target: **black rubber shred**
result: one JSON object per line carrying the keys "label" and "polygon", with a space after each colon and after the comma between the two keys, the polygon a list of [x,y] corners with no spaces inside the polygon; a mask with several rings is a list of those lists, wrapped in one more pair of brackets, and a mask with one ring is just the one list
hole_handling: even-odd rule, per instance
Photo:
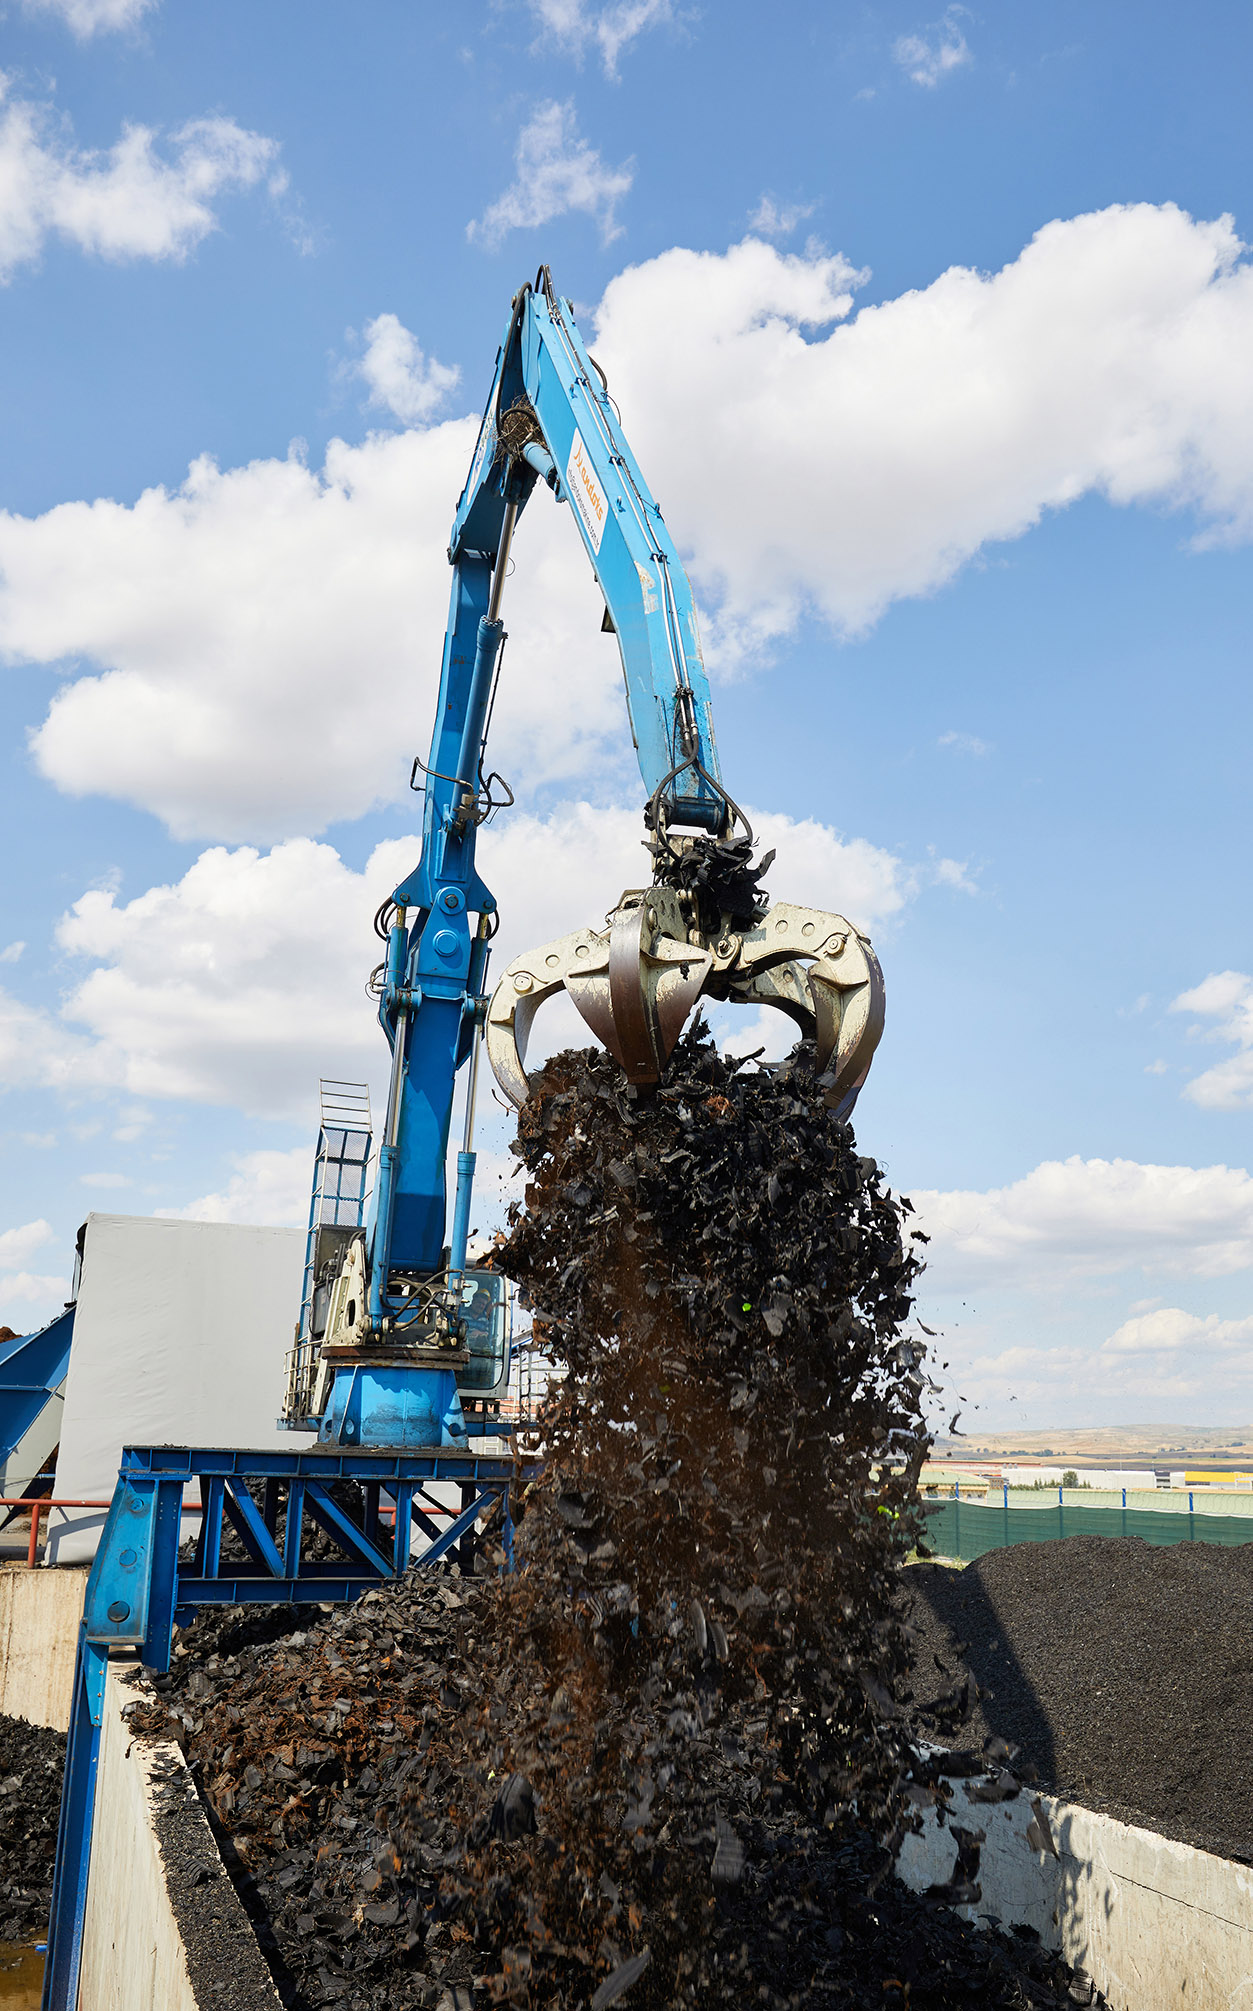
{"label": "black rubber shred", "polygon": [[494,1804],[491,1819],[491,1833],[509,1844],[525,1836],[535,1833],[536,1825],[534,1794],[530,1783],[522,1773],[514,1772],[509,1775]]}
{"label": "black rubber shred", "polygon": [[744,1847],[734,1830],[719,1815],[716,1826],[716,1844],[711,1870],[712,1879],[715,1886],[728,1886],[738,1884],[744,1875],[745,1863]]}
{"label": "black rubber shred", "polygon": [[646,1948],[618,1965],[597,1988],[591,2000],[590,2011],[606,2011],[606,2007],[617,2001],[640,1979],[649,1963],[649,1950]]}
{"label": "black rubber shred", "polygon": [[0,1942],[26,1945],[44,1936],[50,1904],[66,1740],[62,1733],[0,1714]]}

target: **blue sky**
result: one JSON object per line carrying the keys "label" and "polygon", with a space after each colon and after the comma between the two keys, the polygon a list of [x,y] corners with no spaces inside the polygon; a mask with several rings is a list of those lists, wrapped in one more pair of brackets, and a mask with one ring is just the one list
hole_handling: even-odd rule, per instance
{"label": "blue sky", "polygon": [[[273,1221],[300,1216],[319,1073],[381,1077],[382,1047],[363,993],[373,906],[410,861],[409,760],[426,746],[448,584],[443,549],[511,293],[545,259],[609,372],[631,439],[690,564],[705,627],[725,774],[779,847],[770,889],[869,922],[888,977],[888,1029],[858,1113],[859,1138],[917,1204],[934,1241],[923,1306],[982,1428],[1161,1419],[1247,1423],[1253,1312],[1253,1027],[1246,796],[1253,464],[1253,277],[1239,238],[1253,215],[1246,94],[1253,28],[1246,9],[684,5],[666,0],[467,0],[453,7],[13,0],[0,17],[0,684],[5,712],[0,945],[0,1320],[21,1331],[59,1303],[77,1225],[89,1207]],[[512,949],[597,917],[635,873],[638,801],[612,643],[572,528],[541,497],[523,523],[494,753],[520,800],[483,845]],[[504,1119],[487,1117],[483,1222],[506,1169]]]}

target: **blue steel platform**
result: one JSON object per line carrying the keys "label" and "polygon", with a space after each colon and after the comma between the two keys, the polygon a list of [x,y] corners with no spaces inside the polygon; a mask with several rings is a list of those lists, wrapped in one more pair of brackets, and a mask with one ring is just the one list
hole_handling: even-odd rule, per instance
{"label": "blue steel platform", "polygon": [[[464,1449],[259,1451],[168,1447],[126,1448],[86,1590],[74,1683],[41,2011],[76,2011],[87,1895],[106,1672],[111,1646],[137,1648],[146,1667],[161,1673],[169,1668],[173,1625],[190,1622],[199,1606],[211,1604],[347,1602],[407,1570],[414,1526],[429,1540],[418,1563],[424,1568],[456,1561],[472,1569],[476,1521],[496,1499],[502,1504],[501,1542],[509,1571],[514,1563],[510,1488],[522,1471],[516,1458]],[[193,1559],[179,1559],[185,1488],[199,1484],[201,1528]],[[457,1484],[462,1505],[443,1529],[434,1518],[451,1512],[428,1492],[433,1483]],[[223,1532],[229,1523],[248,1560],[221,1560]],[[305,1554],[315,1534],[329,1540],[340,1556],[312,1558]],[[356,1514],[344,1505],[345,1483],[356,1490]],[[394,1511],[394,1526],[385,1526],[384,1506]],[[473,1420],[485,1432],[492,1420]]]}

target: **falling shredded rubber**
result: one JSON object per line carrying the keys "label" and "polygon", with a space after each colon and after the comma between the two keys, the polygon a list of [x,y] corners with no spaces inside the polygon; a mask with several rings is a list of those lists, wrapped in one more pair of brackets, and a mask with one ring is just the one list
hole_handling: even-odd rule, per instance
{"label": "falling shredded rubber", "polygon": [[900,1566],[922,1530],[915,1483],[925,1448],[918,1350],[901,1336],[917,1266],[907,1212],[829,1109],[805,1051],[773,1071],[727,1061],[698,1029],[682,1040],[659,1092],[635,1096],[600,1052],[561,1054],[533,1084],[517,1139],[529,1186],[494,1259],[521,1287],[544,1352],[567,1370],[545,1408],[542,1472],[514,1489],[518,1572],[505,1574],[501,1530],[486,1532],[475,1578],[417,1570],[344,1610],[206,1614],[180,1638],[161,1704],[131,1722],[179,1731],[248,1904],[266,1919],[271,1967],[288,2003],[368,2011],[497,2005],[662,2011],[662,2007],[1027,2007],[1091,2001],[1091,1988],[1026,1938],[968,1929],[944,1902],[977,1894],[977,1846],[962,1858],[963,1887],[917,1898],[891,1877],[891,1851],[923,1805],[948,1803],[942,1758],[920,1756],[907,1717],[911,1636],[900,1609]]}

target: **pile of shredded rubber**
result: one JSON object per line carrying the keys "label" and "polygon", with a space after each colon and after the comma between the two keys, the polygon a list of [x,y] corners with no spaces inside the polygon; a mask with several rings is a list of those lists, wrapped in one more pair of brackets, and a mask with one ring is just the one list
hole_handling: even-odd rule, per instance
{"label": "pile of shredded rubber", "polygon": [[955,1690],[965,1693],[967,1736],[997,1734],[1017,1745],[1048,1789],[1203,1849],[1250,1862],[1253,1850],[1253,1544],[1230,1547],[1189,1541],[1162,1548],[1139,1539],[1083,1536],[992,1551],[960,1572],[921,1564],[906,1572],[919,1637],[916,1694],[930,1735],[949,1736],[955,1728],[948,1711]]}
{"label": "pile of shredded rubber", "polygon": [[684,1038],[659,1092],[635,1096],[599,1052],[560,1055],[533,1084],[517,1137],[529,1186],[494,1260],[524,1288],[541,1350],[567,1370],[546,1406],[541,1476],[514,1490],[519,1571],[505,1576],[498,1532],[488,1531],[474,1580],[418,1570],[347,1609],[291,1616],[206,1615],[180,1639],[165,1696],[290,2003],[378,2011],[405,2006],[661,2007],[1027,2007],[1086,1997],[1060,1963],[1023,1939],[969,1930],[937,1897],[915,1898],[891,1876],[891,1850],[921,1804],[948,1798],[942,1768],[912,1747],[904,1707],[912,1643],[899,1611],[899,1567],[921,1531],[915,1484],[925,1445],[918,1350],[901,1336],[916,1270],[907,1213],[831,1111],[805,1054],[771,1072],[729,1062],[699,1033]]}
{"label": "pile of shredded rubber", "polygon": [[66,1742],[62,1733],[0,1714],[0,1943],[25,1944],[42,1937],[48,1923]]}

